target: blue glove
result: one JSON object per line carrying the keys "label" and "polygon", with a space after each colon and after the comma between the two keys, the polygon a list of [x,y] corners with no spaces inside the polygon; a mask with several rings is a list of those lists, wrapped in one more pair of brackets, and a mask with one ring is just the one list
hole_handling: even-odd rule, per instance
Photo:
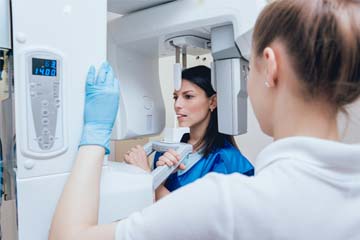
{"label": "blue glove", "polygon": [[112,130],[118,109],[119,97],[119,81],[115,79],[113,71],[110,65],[106,62],[102,64],[102,65],[96,78],[95,77],[95,70],[94,66],[91,66],[88,72],[86,83],[86,90],[84,116],[84,125],[81,140],[79,146],[86,145],[97,145],[105,147],[105,154],[110,154],[110,139]]}

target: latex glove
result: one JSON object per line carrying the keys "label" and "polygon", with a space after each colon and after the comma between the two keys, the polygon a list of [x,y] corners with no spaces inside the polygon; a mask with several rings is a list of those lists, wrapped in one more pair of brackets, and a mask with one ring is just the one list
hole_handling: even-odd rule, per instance
{"label": "latex glove", "polygon": [[87,74],[85,98],[84,119],[84,125],[81,140],[79,146],[86,145],[97,145],[105,147],[105,154],[110,154],[110,139],[112,130],[118,109],[119,97],[119,81],[115,79],[113,71],[110,65],[106,62],[102,64],[102,65],[96,78],[96,72],[94,66],[91,66]]}
{"label": "latex glove", "polygon": [[145,151],[143,147],[139,145],[138,145],[135,147],[131,148],[131,150],[127,152],[124,156],[124,161],[129,164],[139,167],[148,172],[151,172],[151,168]]}

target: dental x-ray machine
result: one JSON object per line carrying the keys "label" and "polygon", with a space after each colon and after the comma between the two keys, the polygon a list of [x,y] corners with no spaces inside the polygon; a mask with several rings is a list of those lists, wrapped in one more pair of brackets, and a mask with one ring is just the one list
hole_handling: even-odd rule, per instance
{"label": "dental x-ray machine", "polygon": [[[158,134],[165,128],[165,109],[160,89],[159,74],[159,57],[172,55],[189,54],[201,51],[211,52],[213,59],[213,85],[217,91],[219,126],[221,132],[234,135],[246,133],[247,96],[246,91],[247,62],[250,52],[251,30],[258,14],[265,4],[264,0],[180,0],[176,1],[154,0],[108,0],[86,1],[0,0],[0,57],[3,76],[0,81],[0,115],[1,159],[3,163],[3,209],[12,202],[1,215],[3,239],[34,240],[46,239],[55,207],[76,155],[82,128],[85,77],[89,66],[93,64],[99,66],[106,58],[112,64],[120,81],[120,103],[118,117],[113,135],[113,139],[126,139]],[[153,203],[153,175],[135,171],[133,167],[109,162],[105,164],[102,179],[99,222],[111,222],[125,217],[129,214]],[[174,65],[175,88],[179,88],[181,66]],[[107,11],[124,15],[107,22]],[[12,216],[4,216],[5,211]]]}

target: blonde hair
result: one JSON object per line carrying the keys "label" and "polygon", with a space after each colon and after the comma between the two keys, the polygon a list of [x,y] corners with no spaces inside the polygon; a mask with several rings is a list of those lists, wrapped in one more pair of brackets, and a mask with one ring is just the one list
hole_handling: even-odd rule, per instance
{"label": "blonde hair", "polygon": [[264,8],[256,23],[253,36],[255,55],[260,56],[265,48],[275,40],[279,40],[284,43],[291,61],[294,70],[300,80],[305,99],[321,99],[327,101],[339,111],[347,104],[356,100],[360,94],[360,0],[278,0],[272,2]]}

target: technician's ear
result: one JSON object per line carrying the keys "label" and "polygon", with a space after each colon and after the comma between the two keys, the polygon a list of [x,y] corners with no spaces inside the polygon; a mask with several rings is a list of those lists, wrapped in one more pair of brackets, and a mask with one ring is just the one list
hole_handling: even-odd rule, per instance
{"label": "technician's ear", "polygon": [[209,108],[212,113],[216,108],[217,106],[217,97],[215,93],[214,95],[210,97],[210,101]]}
{"label": "technician's ear", "polygon": [[270,47],[266,47],[263,52],[263,58],[265,62],[265,66],[266,70],[265,77],[264,82],[265,80],[265,85],[268,87],[274,87],[277,85],[278,71],[278,65],[274,49]]}

